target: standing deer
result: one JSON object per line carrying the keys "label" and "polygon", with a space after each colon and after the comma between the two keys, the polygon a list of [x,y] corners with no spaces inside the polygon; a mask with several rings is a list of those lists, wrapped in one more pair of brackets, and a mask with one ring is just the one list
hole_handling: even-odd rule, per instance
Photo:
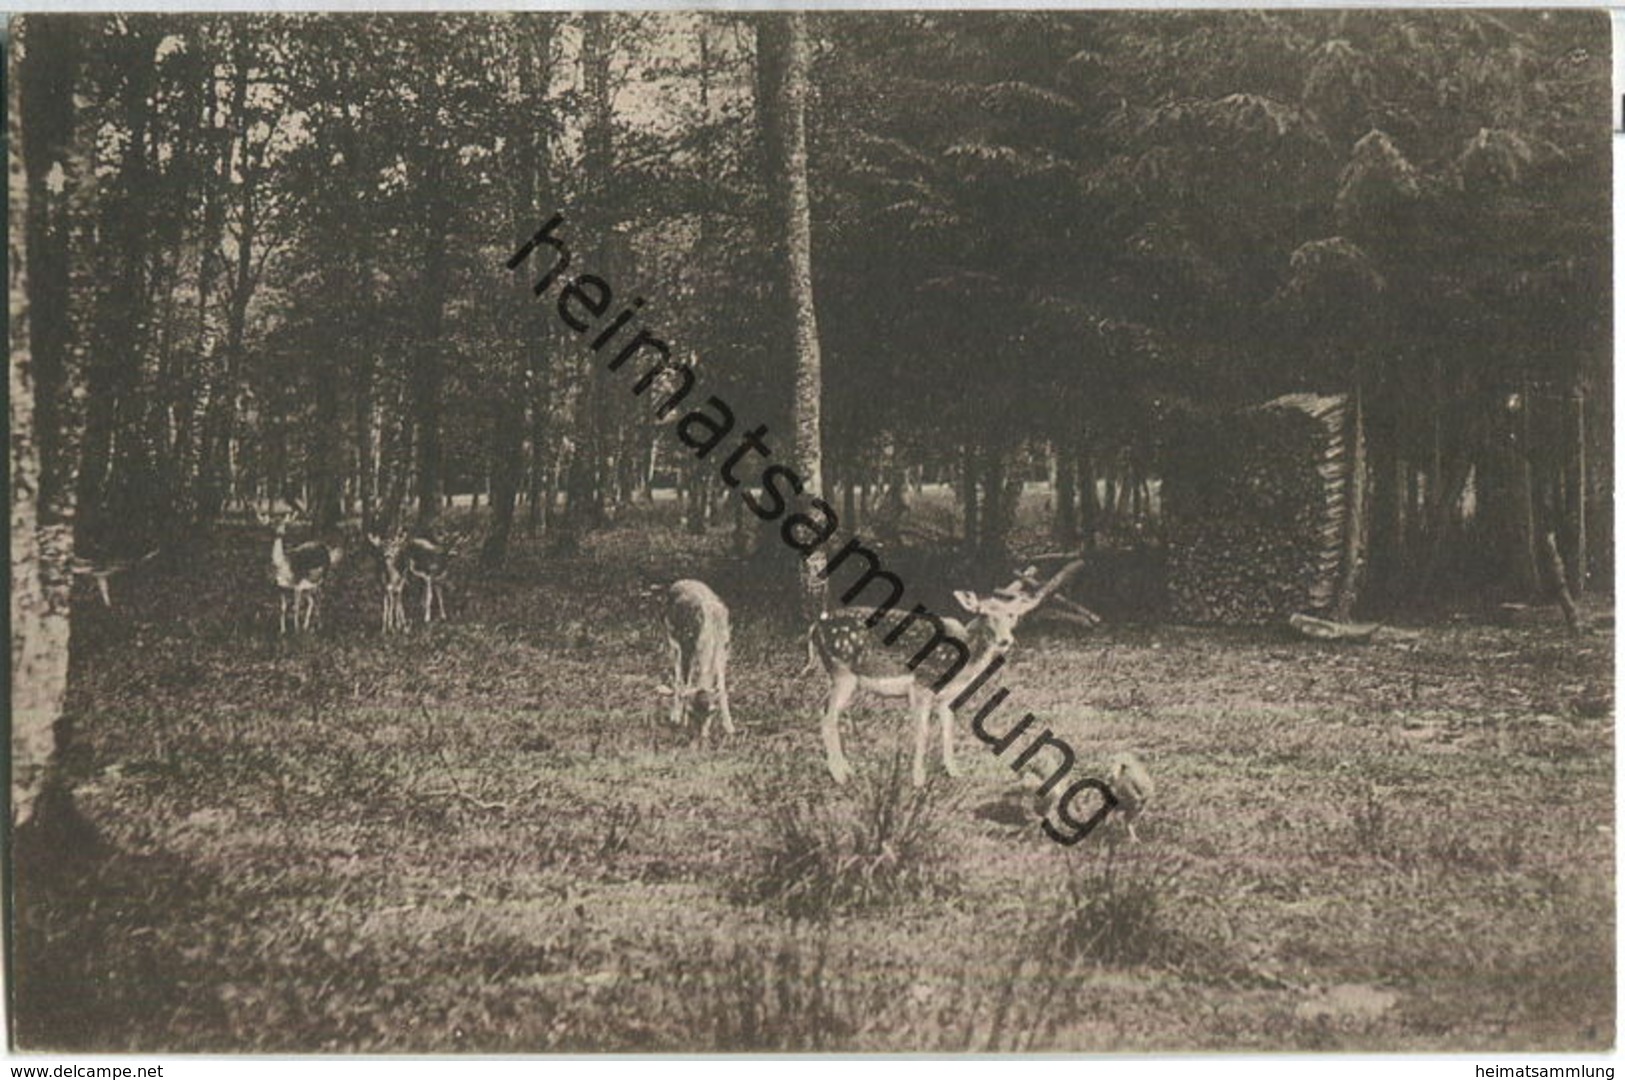
{"label": "standing deer", "polygon": [[428,625],[432,621],[434,609],[438,608],[441,620],[446,621],[446,614],[441,581],[446,573],[452,556],[452,551],[424,537],[415,537],[404,540],[403,556],[405,569],[407,573],[423,582],[425,588],[424,599],[424,622]]}
{"label": "standing deer", "polygon": [[405,554],[407,539],[403,532],[386,541],[369,532],[366,541],[376,560],[383,592],[382,633],[407,630],[407,620],[404,609],[403,596],[406,579],[406,561]]}
{"label": "standing deer", "polygon": [[[344,557],[343,542],[330,543],[320,540],[312,540],[288,548],[286,542],[286,531],[301,511],[298,503],[290,501],[292,510],[275,520],[271,559],[273,577],[280,592],[280,610],[279,633],[287,634],[290,606],[294,629],[309,631],[318,605],[319,592],[327,571],[337,567]],[[261,523],[271,524],[271,520],[256,511]]]}
{"label": "standing deer", "polygon": [[686,579],[675,582],[665,592],[662,621],[672,651],[674,670],[670,722],[674,727],[686,728],[691,704],[704,694],[706,711],[696,739],[702,742],[708,737],[713,714],[719,713],[724,733],[732,736],[736,730],[730,714],[726,678],[730,633],[728,608],[712,589],[698,580]]}
{"label": "standing deer", "polygon": [[[967,625],[954,618],[942,618],[916,608],[934,629],[926,648],[910,656],[908,646],[883,642],[879,628],[870,621],[877,614],[874,608],[852,608],[822,615],[808,632],[809,670],[821,664],[831,684],[821,727],[828,768],[838,785],[847,782],[852,772],[840,742],[840,718],[859,690],[868,690],[885,697],[907,697],[914,722],[915,748],[912,777],[916,787],[926,784],[925,758],[932,711],[938,715],[944,768],[951,777],[959,775],[953,747],[954,700],[986,679],[1014,646],[1014,630],[1020,618],[1044,602],[1083,565],[1074,561],[1036,590],[1026,574],[986,598],[967,591],[955,591],[955,599],[975,617]],[[948,670],[946,679],[920,661],[945,643],[963,659]],[[892,632],[897,635],[920,616],[910,613]]]}

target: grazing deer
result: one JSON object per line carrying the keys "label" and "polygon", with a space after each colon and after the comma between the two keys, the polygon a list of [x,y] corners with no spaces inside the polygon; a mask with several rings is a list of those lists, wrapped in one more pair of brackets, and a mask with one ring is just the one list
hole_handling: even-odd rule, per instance
{"label": "grazing deer", "polygon": [[[342,561],[345,553],[342,542],[330,544],[321,540],[312,540],[288,548],[286,542],[286,531],[301,511],[299,504],[290,500],[292,511],[275,520],[271,559],[273,576],[280,593],[280,610],[279,633],[287,634],[290,606],[294,629],[309,631],[317,609],[320,589],[328,570],[336,568]],[[271,520],[255,511],[262,523],[271,524]]]}
{"label": "grazing deer", "polygon": [[675,582],[665,592],[662,621],[672,652],[674,668],[670,722],[674,727],[686,728],[690,706],[703,694],[707,710],[696,738],[702,742],[708,737],[713,714],[720,714],[724,734],[732,735],[736,730],[730,714],[726,678],[730,633],[728,608],[712,589],[700,581],[687,579]]}
{"label": "grazing deer", "polygon": [[366,541],[375,558],[383,591],[383,610],[382,633],[407,630],[407,620],[404,609],[403,596],[406,579],[406,561],[405,554],[407,539],[403,532],[386,541],[369,532]]}
{"label": "grazing deer", "polygon": [[[925,649],[911,656],[908,645],[883,642],[879,627],[869,622],[876,612],[874,608],[851,608],[823,615],[808,631],[809,669],[820,663],[831,682],[822,727],[828,769],[838,784],[847,782],[852,771],[840,744],[840,718],[859,690],[868,690],[885,697],[907,697],[914,722],[915,748],[912,777],[916,787],[926,784],[925,757],[932,711],[938,715],[944,768],[951,777],[959,775],[953,747],[953,702],[969,689],[970,693],[991,674],[1014,644],[1014,630],[1020,618],[1044,602],[1083,564],[1075,561],[1038,589],[1032,589],[1023,577],[986,598],[967,591],[955,591],[955,599],[975,617],[966,625],[955,619],[928,615],[934,634]],[[959,667],[941,675],[919,661],[945,643],[964,656]],[[893,642],[917,615],[907,614],[889,636]]]}

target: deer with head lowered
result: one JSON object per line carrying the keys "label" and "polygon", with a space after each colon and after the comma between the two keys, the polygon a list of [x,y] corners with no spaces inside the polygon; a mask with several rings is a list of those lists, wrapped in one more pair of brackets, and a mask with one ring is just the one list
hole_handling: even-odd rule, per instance
{"label": "deer with head lowered", "polygon": [[[828,767],[836,783],[846,783],[852,772],[840,742],[840,718],[859,690],[869,690],[885,697],[906,697],[913,717],[915,748],[912,777],[915,786],[926,784],[925,757],[932,712],[938,716],[944,766],[950,777],[959,775],[952,744],[955,700],[968,697],[999,667],[1014,644],[1014,630],[1020,618],[1040,605],[1083,565],[1074,561],[1041,586],[1035,587],[1029,572],[985,598],[969,591],[955,591],[955,599],[975,617],[968,623],[935,615],[918,605],[883,637],[879,623],[892,609],[850,608],[820,616],[808,632],[808,671],[821,664],[830,682],[822,729]],[[908,646],[894,645],[915,621],[923,621],[933,630],[930,640],[910,657]],[[921,662],[944,645],[957,659],[941,672]]]}
{"label": "deer with head lowered", "polygon": [[668,688],[672,696],[670,723],[679,729],[687,727],[689,709],[703,696],[707,708],[696,739],[701,742],[707,739],[713,715],[719,714],[725,735],[736,732],[729,709],[726,674],[730,640],[729,613],[726,604],[704,582],[684,578],[664,590],[661,618],[672,652],[674,668],[672,687]]}

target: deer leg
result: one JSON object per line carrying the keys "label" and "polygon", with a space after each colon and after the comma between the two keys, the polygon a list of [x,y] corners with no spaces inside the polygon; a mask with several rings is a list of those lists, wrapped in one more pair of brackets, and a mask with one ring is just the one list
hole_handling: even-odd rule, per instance
{"label": "deer leg", "polygon": [[279,634],[286,636],[287,630],[288,604],[288,595],[286,591],[279,591]]}
{"label": "deer leg", "polygon": [[[693,741],[697,745],[707,745],[715,711],[715,701],[711,695],[707,695],[706,705]],[[697,708],[697,701],[700,691],[696,686],[694,693]]]}
{"label": "deer leg", "polygon": [[726,652],[724,652],[718,664],[716,675],[716,699],[715,704],[719,712],[724,733],[728,735],[736,734],[736,730],[730,714],[726,678]]}
{"label": "deer leg", "polygon": [[683,726],[685,710],[685,689],[683,677],[681,646],[675,639],[669,639],[673,661],[673,675],[671,691],[672,699],[668,723],[670,727],[677,728]]}
{"label": "deer leg", "polygon": [[909,704],[914,716],[914,730],[915,748],[912,771],[913,783],[915,787],[922,787],[926,784],[925,759],[932,708],[932,698],[929,692],[915,684],[911,689],[909,696]]}
{"label": "deer leg", "polygon": [[951,777],[958,777],[960,773],[955,757],[953,742],[954,715],[946,699],[937,701],[936,708],[940,723],[943,760],[946,773]]}
{"label": "deer leg", "polygon": [[839,732],[839,721],[842,712],[849,704],[857,688],[856,677],[833,675],[826,710],[822,724],[822,734],[826,752],[827,765],[836,784],[844,784],[851,778],[851,768],[841,748]]}
{"label": "deer leg", "polygon": [[444,595],[442,587],[437,586],[435,590],[436,605],[439,611],[441,620],[445,622],[447,618],[444,604]]}
{"label": "deer leg", "polygon": [[424,617],[424,621],[426,625],[430,623],[432,619],[433,587],[433,578],[425,578]]}

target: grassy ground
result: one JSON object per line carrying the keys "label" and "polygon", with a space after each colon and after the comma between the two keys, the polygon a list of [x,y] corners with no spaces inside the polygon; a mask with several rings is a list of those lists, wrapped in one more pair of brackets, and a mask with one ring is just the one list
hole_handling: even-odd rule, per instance
{"label": "grassy ground", "polygon": [[[77,746],[67,768],[80,808],[104,845],[92,858],[82,836],[18,855],[22,882],[19,1037],[24,1047],[176,1051],[919,1050],[1597,1050],[1614,1045],[1613,756],[1611,628],[1574,643],[1553,623],[1509,630],[1461,620],[1367,647],[1326,647],[1266,633],[1113,625],[1096,632],[1025,630],[1007,678],[1014,708],[1032,711],[1079,748],[1095,772],[1115,750],[1138,749],[1160,784],[1137,846],[1106,829],[1070,851],[1046,840],[1030,813],[995,813],[1012,774],[961,730],[962,778],[914,795],[896,769],[900,710],[872,700],[857,710],[847,746],[861,777],[849,792],[828,784],[817,739],[818,683],[793,678],[806,656],[792,621],[726,563],[683,551],[720,546],[638,518],[595,539],[585,559],[560,562],[523,547],[499,577],[464,566],[448,598],[452,623],[385,640],[369,570],[354,562],[325,601],[326,626],[313,638],[278,640],[261,536],[230,536],[185,578],[154,572],[125,583],[121,613],[86,613],[69,704]],[[660,723],[665,644],[637,588],[642,575],[707,577],[735,607],[734,711],[743,731],[722,747],[696,748]]]}

